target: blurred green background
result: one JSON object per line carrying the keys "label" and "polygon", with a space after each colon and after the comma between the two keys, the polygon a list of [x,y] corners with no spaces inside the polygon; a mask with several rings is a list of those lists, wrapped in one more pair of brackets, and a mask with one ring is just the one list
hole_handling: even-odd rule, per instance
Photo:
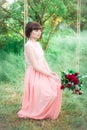
{"label": "blurred green background", "polygon": [[[0,129],[3,130],[87,130],[87,92],[86,94],[87,87],[87,77],[84,78],[83,86],[82,90],[84,95],[74,95],[66,90],[63,91],[63,98],[61,111],[59,116],[57,120],[53,121],[49,120],[44,120],[38,121],[31,119],[20,119],[17,117],[17,113],[21,106],[22,97],[24,88],[24,77],[26,66],[23,52],[24,50],[24,36],[23,32],[24,28],[24,1],[20,0],[0,0],[0,100]],[[76,70],[76,44],[78,44],[76,31],[77,27],[77,0],[28,0],[28,21],[36,21],[43,25],[43,33],[42,37],[40,41],[45,53],[45,56],[51,69],[61,75],[61,71],[66,71],[70,69]],[[80,31],[81,29],[80,38],[80,53],[79,70],[82,76],[87,76],[87,43],[86,45],[87,39],[87,1],[83,0],[81,3],[81,26]]]}

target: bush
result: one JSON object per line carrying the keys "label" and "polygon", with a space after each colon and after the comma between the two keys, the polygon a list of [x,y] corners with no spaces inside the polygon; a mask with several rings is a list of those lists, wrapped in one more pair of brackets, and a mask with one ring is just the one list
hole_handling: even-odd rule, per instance
{"label": "bush", "polygon": [[24,74],[24,65],[25,67],[24,63],[23,54],[22,51],[20,55],[18,53],[17,55],[13,53],[9,53],[9,54],[4,51],[3,50],[0,56],[0,80],[3,82],[7,82],[16,83],[19,79],[20,78],[21,79]]}

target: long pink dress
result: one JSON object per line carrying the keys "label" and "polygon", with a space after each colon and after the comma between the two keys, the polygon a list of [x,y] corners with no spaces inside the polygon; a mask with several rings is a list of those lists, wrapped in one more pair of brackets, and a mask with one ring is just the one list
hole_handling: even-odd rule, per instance
{"label": "long pink dress", "polygon": [[[60,89],[61,83],[60,77],[58,81],[56,81],[52,78],[45,75],[35,70],[30,63],[28,58],[25,51],[24,53],[25,53],[25,57],[27,64],[28,62],[28,67],[26,69],[24,82],[25,84],[25,88],[23,97],[22,106],[21,110],[18,113],[18,117],[23,118],[43,119],[49,118],[52,119],[56,119],[58,116],[61,108],[62,92],[61,87]],[[42,68],[46,70],[50,69],[47,65],[43,59],[44,55],[44,53],[39,42],[36,43],[36,45],[31,42],[28,41],[25,45],[25,46],[30,45],[32,47],[36,57],[37,61],[37,62]]]}

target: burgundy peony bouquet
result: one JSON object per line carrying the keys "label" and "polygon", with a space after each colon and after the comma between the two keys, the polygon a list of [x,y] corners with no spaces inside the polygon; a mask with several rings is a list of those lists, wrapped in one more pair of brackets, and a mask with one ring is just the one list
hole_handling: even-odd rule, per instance
{"label": "burgundy peony bouquet", "polygon": [[62,82],[61,89],[69,88],[67,89],[72,90],[73,94],[77,94],[81,95],[82,94],[81,89],[83,85],[82,82],[82,77],[79,73],[72,70],[69,70],[67,74],[67,72],[62,72],[61,74],[61,78]]}

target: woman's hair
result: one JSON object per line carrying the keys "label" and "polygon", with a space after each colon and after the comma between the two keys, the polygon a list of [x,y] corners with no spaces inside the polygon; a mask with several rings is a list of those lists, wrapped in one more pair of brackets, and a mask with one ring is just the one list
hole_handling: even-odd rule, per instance
{"label": "woman's hair", "polygon": [[25,27],[25,35],[28,39],[29,38],[31,33],[33,30],[37,30],[42,29],[42,27],[39,23],[35,22],[28,22]]}

